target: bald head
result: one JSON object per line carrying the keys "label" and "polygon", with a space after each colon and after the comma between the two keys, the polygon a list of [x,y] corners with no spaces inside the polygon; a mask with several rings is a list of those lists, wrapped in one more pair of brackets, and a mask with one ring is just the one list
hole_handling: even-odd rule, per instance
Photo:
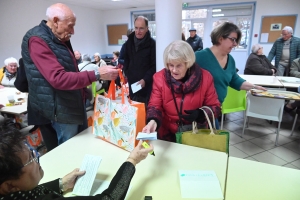
{"label": "bald head", "polygon": [[56,3],[58,4],[54,4],[47,8],[46,14],[47,18],[47,26],[49,26],[56,37],[63,42],[70,40],[71,37],[74,33],[74,28],[76,21],[76,17],[72,10],[67,6],[66,5],[61,3]]}

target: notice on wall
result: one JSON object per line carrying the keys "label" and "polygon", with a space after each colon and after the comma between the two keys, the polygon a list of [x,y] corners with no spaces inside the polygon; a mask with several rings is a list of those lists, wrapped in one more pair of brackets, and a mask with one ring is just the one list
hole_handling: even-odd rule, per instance
{"label": "notice on wall", "polygon": [[267,43],[268,42],[269,34],[270,33],[261,33],[260,42],[265,43]]}

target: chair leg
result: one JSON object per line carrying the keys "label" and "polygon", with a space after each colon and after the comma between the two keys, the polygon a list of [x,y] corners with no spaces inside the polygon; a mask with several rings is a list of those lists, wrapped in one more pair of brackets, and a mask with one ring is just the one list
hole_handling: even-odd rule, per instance
{"label": "chair leg", "polygon": [[244,123],[241,137],[243,138],[246,124],[247,122],[248,117],[246,115],[244,118]]}
{"label": "chair leg", "polygon": [[246,128],[249,128],[249,124],[250,118],[248,117],[246,117],[246,123],[247,121]]}
{"label": "chair leg", "polygon": [[281,122],[278,122],[277,134],[276,138],[275,145],[278,146],[278,141],[280,128]]}
{"label": "chair leg", "polygon": [[221,119],[221,129],[219,130],[223,130],[224,116],[224,114],[222,112]]}
{"label": "chair leg", "polygon": [[295,117],[292,128],[291,135],[292,136],[294,131],[295,125],[297,120],[298,114],[296,114]]}

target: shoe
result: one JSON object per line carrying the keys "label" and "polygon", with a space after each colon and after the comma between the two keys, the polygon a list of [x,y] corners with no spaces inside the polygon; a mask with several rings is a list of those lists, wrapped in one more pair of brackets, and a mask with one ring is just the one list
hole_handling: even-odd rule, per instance
{"label": "shoe", "polygon": [[287,103],[284,107],[284,111],[288,112],[288,113],[292,112],[295,108],[288,108],[287,105]]}

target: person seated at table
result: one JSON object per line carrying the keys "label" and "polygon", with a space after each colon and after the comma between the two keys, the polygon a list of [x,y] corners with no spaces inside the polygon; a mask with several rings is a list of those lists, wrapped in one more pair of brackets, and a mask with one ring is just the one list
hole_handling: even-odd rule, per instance
{"label": "person seated at table", "polygon": [[296,58],[298,59],[294,59],[291,65],[290,72],[290,76],[300,78],[300,58]]}
{"label": "person seated at table", "polygon": [[[38,199],[42,200],[57,199],[55,200],[63,199],[62,193],[73,188],[76,181],[77,177],[84,175],[86,171],[79,171],[79,169],[75,169],[61,179],[57,179],[53,181],[39,185],[40,180],[43,178],[44,172],[39,163],[39,157],[35,150],[31,150],[24,142],[25,138],[18,130],[14,129],[5,129],[0,130],[0,200],[13,200]],[[149,152],[153,151],[153,145],[146,149],[142,147],[142,140],[139,143],[131,153],[127,159],[121,166],[112,180],[108,188],[103,192],[95,196],[73,197],[69,198],[73,200],[79,200],[83,199],[87,200],[92,199],[98,200],[103,199],[124,199],[133,176],[135,172],[135,166],[141,161],[146,158]]]}
{"label": "person seated at table", "polygon": [[276,71],[277,71],[275,67],[274,67],[263,53],[263,48],[261,45],[257,44],[256,44],[252,46],[252,52],[249,56],[247,60],[244,72],[244,74],[251,75],[275,75]]}
{"label": "person seated at table", "polygon": [[0,85],[4,86],[5,87],[14,87],[14,82],[16,79],[18,65],[18,61],[15,58],[11,57],[6,59],[5,58],[4,64],[6,65],[2,68],[4,69],[0,69]]}
{"label": "person seated at table", "polygon": [[97,65],[99,67],[106,66],[107,65],[105,61],[102,59],[101,60],[101,56],[100,53],[96,52],[94,55],[94,60],[96,61],[92,62]]}
{"label": "person seated at table", "polygon": [[[175,142],[175,134],[182,125],[189,125],[194,121],[198,122],[198,126],[206,125],[206,119],[202,110],[198,109],[203,106],[207,106],[211,108],[216,118],[220,113],[220,105],[211,74],[207,71],[199,67],[195,62],[195,55],[191,46],[186,41],[178,40],[169,44],[164,51],[163,57],[165,69],[162,70],[154,74],[153,79],[153,87],[149,103],[147,109],[147,125],[144,127],[142,132],[153,132],[158,129],[158,139]],[[208,111],[209,116],[212,117],[212,113]]]}

